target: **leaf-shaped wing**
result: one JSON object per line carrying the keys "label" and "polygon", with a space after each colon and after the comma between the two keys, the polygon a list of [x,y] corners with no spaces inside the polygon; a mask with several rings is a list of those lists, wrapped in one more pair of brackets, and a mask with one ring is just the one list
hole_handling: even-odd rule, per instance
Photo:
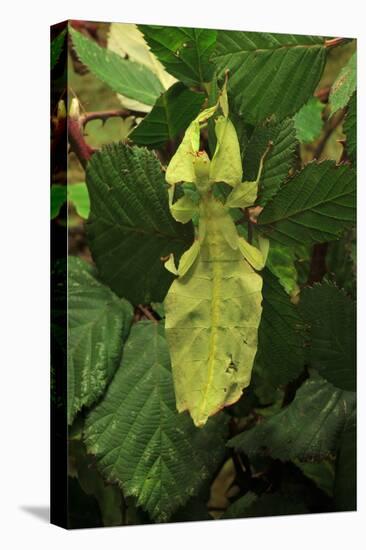
{"label": "leaf-shaped wing", "polygon": [[225,182],[230,185],[234,186],[242,181],[242,170],[240,150],[238,139],[234,125],[228,117],[219,117],[216,121],[215,129],[217,140],[216,149],[210,167],[210,182]]}

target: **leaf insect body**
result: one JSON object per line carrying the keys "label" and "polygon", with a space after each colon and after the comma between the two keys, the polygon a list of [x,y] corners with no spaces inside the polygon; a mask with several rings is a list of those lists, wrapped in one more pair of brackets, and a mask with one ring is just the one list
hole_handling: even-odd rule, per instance
{"label": "leaf insect body", "polygon": [[[266,151],[261,160],[256,181],[242,183],[242,169],[239,143],[235,129],[228,115],[228,104],[225,85],[217,104],[201,112],[188,128],[178,149],[167,167],[166,180],[169,185],[169,205],[173,218],[182,223],[187,223],[198,214],[198,229],[194,243],[181,257],[177,269],[172,254],[165,264],[166,268],[177,276],[170,288],[165,300],[166,323],[165,327],[171,358],[177,408],[179,412],[188,410],[196,426],[203,426],[211,416],[221,409],[236,402],[250,382],[252,368],[257,348],[257,335],[262,309],[262,277],[256,272],[264,268],[269,242],[258,237],[259,249],[239,235],[229,212],[230,208],[247,208],[255,202]],[[216,114],[220,106],[223,114],[215,118],[215,129],[217,145],[211,161],[206,152],[199,150],[200,134],[200,125]],[[200,197],[198,205],[186,194],[173,203],[175,184],[186,182],[195,184]],[[223,181],[233,188],[224,203],[213,196],[213,184]]]}

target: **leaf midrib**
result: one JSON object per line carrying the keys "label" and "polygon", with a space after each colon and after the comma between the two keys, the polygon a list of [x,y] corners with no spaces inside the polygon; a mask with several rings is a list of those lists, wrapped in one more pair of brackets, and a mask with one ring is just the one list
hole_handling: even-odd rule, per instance
{"label": "leaf midrib", "polygon": [[325,50],[325,44],[288,44],[280,46],[264,48],[252,49],[242,49],[214,55],[214,60],[230,56],[231,57],[238,55],[242,55],[245,53],[249,54],[264,53],[278,51],[284,49],[284,50],[300,48],[309,49],[314,49]]}
{"label": "leaf midrib", "polygon": [[[287,221],[294,217],[302,214],[308,211],[328,203],[333,202],[338,199],[348,195],[352,195],[354,190],[351,190],[346,192],[339,195],[333,196],[328,199],[316,203],[311,205],[312,206],[307,207],[302,210],[297,210],[290,213],[286,212],[286,217],[282,216],[277,218],[273,218],[269,221],[261,223],[260,220],[260,216],[258,221],[258,225],[268,225],[282,221]],[[346,205],[341,205],[344,206]],[[264,212],[265,214],[265,209]]]}

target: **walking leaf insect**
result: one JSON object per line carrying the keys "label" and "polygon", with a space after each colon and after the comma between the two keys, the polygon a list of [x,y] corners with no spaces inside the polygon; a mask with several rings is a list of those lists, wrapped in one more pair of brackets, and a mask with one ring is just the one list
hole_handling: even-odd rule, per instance
{"label": "walking leaf insect", "polygon": [[[243,182],[240,149],[236,131],[228,115],[228,104],[225,86],[216,105],[201,112],[188,128],[178,149],[167,167],[166,180],[169,185],[169,204],[172,215],[178,222],[187,223],[198,214],[198,228],[194,243],[182,256],[177,269],[172,254],[165,264],[166,268],[177,276],[171,286],[165,299],[166,325],[166,334],[171,357],[177,408],[179,412],[188,410],[196,426],[202,426],[219,410],[236,402],[250,382],[252,368],[257,348],[257,335],[262,309],[262,278],[256,271],[263,269],[268,249],[268,241],[259,239],[259,248],[255,247],[238,234],[229,212],[230,208],[252,206],[256,199],[258,186],[267,150],[261,159],[256,181]],[[211,161],[205,151],[199,151],[201,125],[215,115],[216,148]],[[175,185],[184,182],[195,183],[200,199],[198,205],[186,194],[173,203]],[[233,188],[224,203],[213,196],[213,185],[218,182],[224,182]],[[220,106],[223,114],[216,116]]]}

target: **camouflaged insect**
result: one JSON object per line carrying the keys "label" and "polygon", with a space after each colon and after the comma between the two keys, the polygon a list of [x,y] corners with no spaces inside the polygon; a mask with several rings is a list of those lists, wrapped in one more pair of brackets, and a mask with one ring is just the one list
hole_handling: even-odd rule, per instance
{"label": "camouflaged insect", "polygon": [[[169,185],[169,202],[171,213],[178,222],[186,223],[198,215],[198,227],[193,245],[182,256],[177,269],[172,254],[164,266],[177,276],[171,286],[164,302],[166,315],[166,334],[171,357],[177,408],[179,412],[188,410],[196,426],[203,426],[209,418],[221,409],[236,402],[250,382],[252,368],[257,348],[257,335],[262,309],[262,277],[256,272],[264,267],[268,241],[259,240],[259,248],[252,245],[239,235],[229,212],[229,208],[247,208],[255,203],[264,157],[262,157],[256,182],[242,182],[242,168],[239,144],[235,129],[228,115],[227,95],[224,88],[217,104],[201,112],[188,128],[178,149],[167,167],[166,180]],[[220,105],[223,115],[215,116],[215,129],[217,145],[211,161],[205,151],[199,151],[201,125],[217,113]],[[200,199],[197,205],[187,194],[173,203],[175,184],[187,181],[196,185]],[[224,203],[213,196],[213,187],[216,182],[224,182],[233,188]]]}

